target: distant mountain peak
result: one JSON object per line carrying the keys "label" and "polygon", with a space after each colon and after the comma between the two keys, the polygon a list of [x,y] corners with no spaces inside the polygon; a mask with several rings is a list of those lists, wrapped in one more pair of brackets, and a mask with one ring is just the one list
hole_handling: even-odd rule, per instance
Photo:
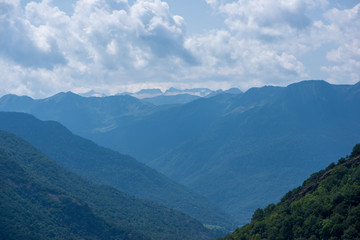
{"label": "distant mountain peak", "polygon": [[172,87],[169,88],[169,89],[164,92],[167,93],[178,92],[182,90]]}
{"label": "distant mountain peak", "polygon": [[128,95],[138,98],[139,99],[154,97],[162,95],[164,93],[159,89],[143,89],[135,93],[131,94]]}
{"label": "distant mountain peak", "polygon": [[201,88],[183,89],[185,90],[177,89],[172,87],[165,91],[164,95],[167,96],[182,94],[188,94],[197,96],[202,97],[204,97],[208,95],[213,92],[213,91],[207,88]]}
{"label": "distant mountain peak", "polygon": [[162,94],[163,92],[159,89],[143,89],[139,91],[134,94]]}
{"label": "distant mountain peak", "polygon": [[313,87],[320,86],[330,86],[332,85],[324,80],[305,80],[303,81],[297,82],[289,85],[288,87],[289,87],[292,88],[290,87],[303,86]]}
{"label": "distant mountain peak", "polygon": [[[243,92],[237,88],[231,88],[224,91],[220,89],[215,91],[207,88],[198,88],[182,89],[171,87],[164,92],[159,89],[143,89],[137,92],[133,93],[127,92],[119,93],[116,95],[127,95],[135,97],[139,99],[145,99],[146,101],[159,103],[160,102],[162,103],[158,105],[167,104],[174,104],[174,102],[178,102],[173,98],[171,98],[170,103],[166,103],[168,97],[172,97],[177,96],[180,98],[179,103],[186,103],[200,97],[211,97],[221,93],[236,94],[240,94]],[[155,97],[157,99],[151,99]]]}
{"label": "distant mountain peak", "polygon": [[352,89],[356,89],[360,90],[360,81],[358,82],[352,86]]}
{"label": "distant mountain peak", "polygon": [[73,91],[69,91],[65,92],[60,92],[50,97],[50,98],[53,97],[53,98],[67,96],[71,96],[76,95],[78,94],[71,92]]}
{"label": "distant mountain peak", "polygon": [[32,99],[31,97],[27,96],[21,96],[14,94],[7,94],[2,97],[0,98],[3,100],[17,99],[19,98],[28,99]]}
{"label": "distant mountain peak", "polygon": [[69,99],[70,100],[78,98],[80,98],[78,99],[82,98],[81,96],[74,93],[70,91],[66,92],[61,92],[49,97],[44,99],[44,101],[61,101],[65,99]]}
{"label": "distant mountain peak", "polygon": [[103,97],[107,96],[103,93],[97,92],[93,90],[90,90],[90,91],[78,94],[81,96],[84,97]]}
{"label": "distant mountain peak", "polygon": [[244,93],[238,88],[231,88],[229,89],[224,91],[225,93],[234,94],[239,94]]}

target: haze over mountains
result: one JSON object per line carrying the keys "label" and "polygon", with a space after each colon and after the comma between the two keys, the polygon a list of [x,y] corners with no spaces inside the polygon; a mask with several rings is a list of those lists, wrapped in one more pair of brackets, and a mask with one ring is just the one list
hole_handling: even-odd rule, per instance
{"label": "haze over mountains", "polygon": [[[211,97],[221,93],[225,93],[238,94],[242,93],[240,89],[236,88],[232,88],[224,91],[220,89],[215,91],[211,90],[207,88],[202,88],[184,89],[184,90],[171,87],[167,90],[163,92],[161,89],[143,89],[135,93],[125,92],[116,95],[128,95],[151,103],[155,105],[174,104],[184,104],[192,101],[202,97]],[[85,93],[80,94],[81,96],[88,97],[105,97],[105,94],[93,91],[90,91]]]}
{"label": "haze over mountains", "polygon": [[86,179],[96,183],[109,185],[130,195],[156,202],[168,207],[181,211],[199,220],[204,224],[216,226],[221,229],[231,230],[233,224],[233,220],[215,205],[205,198],[189,190],[185,187],[176,183],[163,175],[130,157],[99,146],[88,140],[74,135],[59,123],[51,121],[43,122],[28,114],[0,112],[0,129],[13,133],[26,140],[49,157],[65,168],[70,170]]}
{"label": "haze over mountains", "polygon": [[[120,95],[129,95],[135,97],[139,99],[149,98],[161,96],[171,96],[182,95],[186,94],[187,95],[191,95],[200,97],[204,97],[212,93],[217,92],[211,90],[207,88],[203,88],[183,89],[178,89],[172,87],[163,92],[161,89],[143,89],[137,92],[133,93],[127,93],[129,92],[121,93],[117,94]],[[222,90],[217,90],[220,91]]]}
{"label": "haze over mountains", "polygon": [[253,88],[242,94],[221,93],[212,97],[200,98],[185,104],[172,105],[164,104],[158,106],[130,96],[94,97],[85,98],[72,93],[61,93],[49,98],[36,100],[26,97],[8,95],[0,98],[0,111],[20,111],[30,113],[43,120],[55,120],[63,124],[75,133],[92,140],[99,144],[130,155],[210,199],[237,218],[237,223],[245,223],[250,217],[253,210],[278,200],[288,190],[298,185],[311,173],[328,164],[329,159],[337,158],[349,152],[354,144],[360,141],[360,125],[358,120],[360,116],[360,83],[353,85],[332,85],[323,81],[305,81],[285,87],[271,87]]}
{"label": "haze over mountains", "polygon": [[164,207],[149,201],[141,200],[125,194],[109,186],[100,186],[85,180],[58,165],[25,141],[12,134],[0,131],[0,196],[1,200],[0,209],[0,235],[2,239],[14,240],[19,239],[134,239],[179,239],[211,239],[215,237],[201,223],[180,212]]}

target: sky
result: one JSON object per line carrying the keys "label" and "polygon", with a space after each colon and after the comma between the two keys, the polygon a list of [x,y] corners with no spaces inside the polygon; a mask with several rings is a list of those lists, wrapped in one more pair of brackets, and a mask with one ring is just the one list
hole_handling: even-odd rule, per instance
{"label": "sky", "polygon": [[62,91],[72,91],[76,93],[83,93],[92,90],[110,95],[122,92],[132,92],[148,88],[159,88],[163,90],[173,87],[182,89],[200,87],[206,87],[214,90],[237,87],[244,91],[252,87],[268,85],[285,86],[292,83],[310,79],[322,79],[334,84],[353,84],[360,81],[360,0],[173,0],[0,0],[0,95],[9,94],[26,95],[36,98],[47,97]]}

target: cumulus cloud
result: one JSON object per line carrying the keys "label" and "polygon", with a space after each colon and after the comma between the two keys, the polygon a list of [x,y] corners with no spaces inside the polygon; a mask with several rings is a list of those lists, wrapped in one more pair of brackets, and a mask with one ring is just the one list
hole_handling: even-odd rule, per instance
{"label": "cumulus cloud", "polygon": [[[341,10],[334,8],[329,11],[324,15],[329,24],[327,29],[328,35],[333,41],[337,43],[337,48],[330,50],[326,56],[330,64],[322,67],[322,70],[329,73],[330,77],[330,81],[336,82],[340,79],[347,79],[353,82],[360,81],[360,30],[360,3],[350,9]],[[340,36],[337,38],[333,36]]]}
{"label": "cumulus cloud", "polygon": [[251,85],[252,81],[256,83],[261,79],[262,84],[280,84],[284,82],[295,81],[309,76],[304,65],[297,57],[308,50],[309,42],[308,35],[312,28],[313,22],[307,14],[314,8],[323,6],[325,2],[312,0],[305,1],[295,0],[290,1],[272,0],[241,0],[229,2],[212,0],[206,0],[214,9],[225,16],[225,22],[229,28],[217,30],[188,38],[185,45],[200,58],[203,64],[198,71],[211,75],[223,76],[223,79],[237,79],[239,86]]}
{"label": "cumulus cloud", "polygon": [[[200,55],[202,64],[196,68],[192,68],[190,75],[196,70],[196,74],[201,75],[207,78],[212,78],[216,77],[219,81],[227,81],[231,80],[240,87],[247,88],[252,82],[256,85],[267,84],[277,84],[288,81],[290,78],[307,77],[305,73],[303,64],[293,55],[282,51],[277,51],[255,39],[251,40],[239,38],[237,35],[233,35],[227,31],[222,30],[218,31],[214,31],[205,35],[187,39],[186,46],[199,57]],[[257,82],[262,79],[260,83]]]}
{"label": "cumulus cloud", "polygon": [[326,57],[328,61],[322,64],[321,69],[328,74],[328,80],[335,83],[344,83],[342,82],[355,83],[360,81],[360,45],[359,41],[360,37],[360,3],[351,8],[342,10],[335,8],[331,8],[324,14],[324,18],[322,22],[316,22],[316,31],[317,37],[313,37],[317,42],[326,43],[331,43],[332,47],[327,50]]}
{"label": "cumulus cloud", "polygon": [[[44,74],[40,72],[48,71],[56,74],[48,76],[54,80],[65,81],[53,76],[61,73],[62,79],[72,79],[71,87],[82,85],[99,85],[107,83],[111,89],[111,85],[126,84],[137,79],[154,78],[158,70],[165,66],[181,64],[190,65],[196,64],[196,60],[184,46],[184,19],[180,16],[172,15],[167,3],[159,0],[139,0],[131,5],[125,0],[79,0],[74,5],[73,13],[69,15],[53,5],[51,0],[36,1],[29,1],[25,6],[21,6],[19,1],[9,1],[1,0],[0,34],[7,37],[1,37],[0,56],[26,71],[39,70],[39,77]],[[69,85],[65,84],[60,90]],[[5,78],[1,81],[10,81]],[[30,90],[32,86],[26,85]],[[43,85],[37,88],[47,87]]]}
{"label": "cumulus cloud", "polygon": [[257,33],[271,36],[273,32],[276,35],[281,33],[286,34],[289,29],[287,28],[300,29],[307,27],[311,24],[311,20],[308,15],[311,10],[312,9],[324,4],[323,1],[317,0],[257,0],[253,1],[247,0],[240,0],[227,3],[215,4],[214,1],[210,1],[210,5],[217,7],[218,11],[225,14],[227,18],[226,22],[231,29],[237,31],[257,32]]}
{"label": "cumulus cloud", "polygon": [[[322,66],[323,62],[319,62],[317,67],[329,76],[325,79],[335,83],[359,81],[359,59],[358,42],[360,25],[359,4],[350,9],[340,10],[336,8],[329,8],[329,2],[325,0],[293,0],[289,1],[277,0],[242,0],[232,1],[206,0],[218,13],[224,15],[228,29],[209,32],[200,36],[195,36],[187,40],[187,47],[196,52],[214,73],[231,76],[241,80],[243,85],[250,85],[250,81],[258,82],[260,78],[262,84],[279,84],[311,77],[310,67],[306,67],[307,62],[300,62],[303,56],[317,50],[327,44],[332,47],[327,49],[326,65],[333,61],[333,65]],[[318,12],[324,12],[323,15],[318,16]]]}
{"label": "cumulus cloud", "polygon": [[23,18],[23,13],[21,9],[19,9],[19,2],[17,1],[12,2],[8,1],[2,1],[0,4],[0,35],[2,36],[0,39],[0,54],[4,57],[28,67],[36,67],[51,68],[55,65],[60,64],[65,64],[66,60],[61,53],[56,43],[55,39],[50,36],[49,35],[45,41],[40,35],[48,34],[46,28],[33,26],[30,22]]}
{"label": "cumulus cloud", "polygon": [[[198,34],[186,35],[186,20],[181,16],[173,14],[169,5],[165,0],[82,0],[74,1],[70,12],[70,5],[58,0],[0,0],[0,83],[3,87],[1,94],[11,92],[39,97],[46,96],[61,91],[90,89],[111,93],[137,87],[156,87],[171,86],[188,88],[193,86],[202,87],[247,87],[268,84],[282,85],[312,77],[311,68],[316,68],[322,71],[324,78],[333,82],[341,82],[346,78],[349,83],[359,81],[359,18],[360,4],[349,8],[338,9],[325,0],[205,0],[213,9],[215,13],[223,17],[225,25],[223,29],[215,29]],[[327,45],[322,62],[310,67],[303,57],[317,51]]]}

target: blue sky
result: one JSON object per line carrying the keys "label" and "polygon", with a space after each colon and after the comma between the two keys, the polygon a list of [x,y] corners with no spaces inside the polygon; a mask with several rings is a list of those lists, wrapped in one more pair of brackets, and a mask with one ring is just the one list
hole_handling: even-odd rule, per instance
{"label": "blue sky", "polygon": [[39,98],[49,96],[61,91],[73,91],[79,93],[93,90],[107,94],[151,88],[167,89],[171,87],[182,88],[204,87],[215,89],[237,87],[243,90],[256,86],[271,85],[285,85],[307,79],[323,79],[336,84],[352,84],[360,81],[360,2],[352,0],[335,1],[325,0],[149,0],[37,0],[0,0],[0,95],[11,93]]}

